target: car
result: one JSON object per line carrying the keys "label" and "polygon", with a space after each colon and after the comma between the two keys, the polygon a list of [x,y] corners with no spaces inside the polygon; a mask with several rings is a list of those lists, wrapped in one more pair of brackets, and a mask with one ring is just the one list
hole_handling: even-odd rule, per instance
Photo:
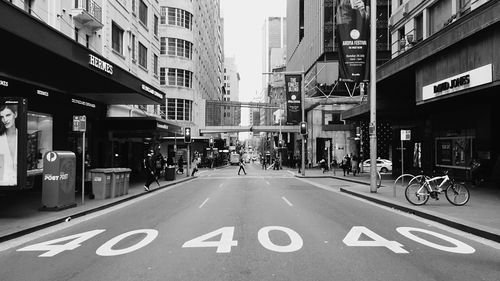
{"label": "car", "polygon": [[[382,173],[386,173],[392,171],[392,162],[391,160],[383,159],[377,159],[377,164],[376,162],[377,170]],[[363,161],[363,165],[362,163],[363,169],[365,171],[369,171],[370,169],[371,163],[370,159]]]}

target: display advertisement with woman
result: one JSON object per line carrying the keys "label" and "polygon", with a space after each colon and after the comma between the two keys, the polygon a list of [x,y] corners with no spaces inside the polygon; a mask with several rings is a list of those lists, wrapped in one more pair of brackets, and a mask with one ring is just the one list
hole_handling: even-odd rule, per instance
{"label": "display advertisement with woman", "polygon": [[18,148],[18,133],[16,121],[18,110],[18,105],[14,103],[9,103],[9,101],[4,101],[0,106],[0,186],[13,186],[17,185],[17,170]]}

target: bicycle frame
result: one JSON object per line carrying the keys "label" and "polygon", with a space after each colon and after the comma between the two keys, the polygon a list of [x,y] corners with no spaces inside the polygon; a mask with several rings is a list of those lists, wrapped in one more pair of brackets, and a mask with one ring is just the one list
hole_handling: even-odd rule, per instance
{"label": "bicycle frame", "polygon": [[[449,177],[448,175],[443,175],[445,176],[440,176],[431,178],[426,176],[424,178],[426,183],[422,184],[422,187],[426,186],[425,187],[429,192],[438,191],[443,188],[440,188],[451,179]],[[432,182],[438,181],[439,180],[444,180],[438,185],[436,190],[432,188],[431,183]],[[419,190],[420,192],[420,189]]]}

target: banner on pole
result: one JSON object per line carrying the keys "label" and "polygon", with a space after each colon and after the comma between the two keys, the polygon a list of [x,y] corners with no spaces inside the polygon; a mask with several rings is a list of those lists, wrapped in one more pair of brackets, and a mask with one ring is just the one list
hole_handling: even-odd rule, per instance
{"label": "banner on pole", "polygon": [[339,44],[338,50],[339,52],[339,80],[359,83],[360,82],[367,82],[369,78],[368,56],[370,31],[369,24],[369,15],[370,11],[369,7],[365,5],[366,0],[337,0],[336,23],[337,36]]}
{"label": "banner on pole", "polygon": [[302,121],[301,106],[302,106],[301,101],[301,87],[302,79],[301,75],[285,75],[286,92],[287,104],[287,124],[294,125],[298,124]]}

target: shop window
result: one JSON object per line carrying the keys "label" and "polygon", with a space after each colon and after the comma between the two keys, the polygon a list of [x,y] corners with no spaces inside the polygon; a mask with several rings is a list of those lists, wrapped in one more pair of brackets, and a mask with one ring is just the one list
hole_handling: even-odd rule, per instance
{"label": "shop window", "polygon": [[28,121],[27,130],[28,134],[27,141],[27,169],[30,170],[43,169],[43,155],[47,152],[53,150],[53,118],[51,115],[32,112],[28,112]]}
{"label": "shop window", "polygon": [[141,0],[139,4],[139,19],[142,24],[147,27],[147,18],[148,8],[146,4]]}
{"label": "shop window", "polygon": [[122,29],[119,27],[113,22],[112,23],[112,49],[118,53],[122,55],[123,53],[123,29]]}
{"label": "shop window", "polygon": [[139,65],[146,69],[147,69],[147,49],[143,44],[139,42]]}
{"label": "shop window", "polygon": [[435,143],[436,156],[435,163],[437,167],[462,168],[468,168],[473,156],[474,148],[474,137],[444,137],[442,138],[436,138]]}

